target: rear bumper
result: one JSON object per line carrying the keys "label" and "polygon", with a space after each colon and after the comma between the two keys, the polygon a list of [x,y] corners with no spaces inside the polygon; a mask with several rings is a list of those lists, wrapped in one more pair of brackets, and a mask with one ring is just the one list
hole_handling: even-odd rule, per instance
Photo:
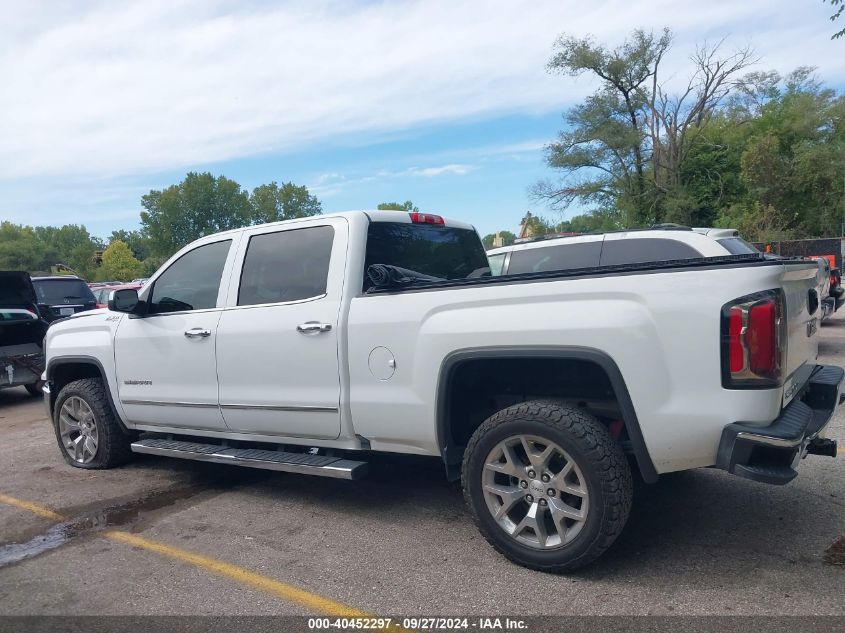
{"label": "rear bumper", "polygon": [[845,371],[842,367],[818,365],[809,380],[807,390],[801,399],[792,401],[769,426],[763,427],[740,423],[729,424],[723,431],[717,455],[716,466],[733,474],[757,481],[773,484],[786,484],[797,476],[795,469],[799,461],[809,453],[836,456],[836,441],[823,439],[823,433],[835,409],[845,397],[842,390],[845,383]]}

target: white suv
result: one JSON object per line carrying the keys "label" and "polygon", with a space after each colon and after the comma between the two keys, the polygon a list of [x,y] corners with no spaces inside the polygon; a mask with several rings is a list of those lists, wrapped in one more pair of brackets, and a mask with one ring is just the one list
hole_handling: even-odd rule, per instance
{"label": "white suv", "polygon": [[735,229],[693,228],[672,225],[642,230],[633,230],[559,238],[541,238],[487,251],[493,276],[502,275],[641,263],[758,253],[757,249],[740,237]]}

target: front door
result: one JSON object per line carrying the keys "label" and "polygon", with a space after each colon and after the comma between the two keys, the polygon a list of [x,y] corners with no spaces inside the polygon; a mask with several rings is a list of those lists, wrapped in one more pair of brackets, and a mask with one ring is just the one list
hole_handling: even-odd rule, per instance
{"label": "front door", "polygon": [[137,424],[216,430],[226,429],[218,404],[215,348],[218,327],[225,290],[221,292],[221,281],[233,240],[229,239],[203,244],[184,254],[155,279],[147,294],[148,314],[141,317],[123,317],[115,335],[115,354],[120,402],[128,419]]}
{"label": "front door", "polygon": [[221,316],[217,342],[217,368],[219,383],[219,401],[226,424],[232,431],[266,435],[315,438],[336,438],[340,432],[340,386],[338,352],[338,324],[343,284],[347,238],[346,221],[339,217],[291,224],[283,229],[266,227],[245,233],[242,243],[242,269],[235,268],[233,279],[240,279],[239,287],[230,290],[228,306]]}

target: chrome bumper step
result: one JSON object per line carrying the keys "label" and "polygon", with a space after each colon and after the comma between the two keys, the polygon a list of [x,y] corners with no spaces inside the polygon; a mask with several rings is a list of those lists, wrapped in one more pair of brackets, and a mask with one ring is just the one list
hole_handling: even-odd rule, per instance
{"label": "chrome bumper step", "polygon": [[368,467],[367,463],[337,457],[288,452],[276,450],[252,449],[240,449],[211,444],[156,438],[145,438],[131,444],[131,450],[136,453],[148,454],[264,469],[344,479],[358,479],[365,475]]}

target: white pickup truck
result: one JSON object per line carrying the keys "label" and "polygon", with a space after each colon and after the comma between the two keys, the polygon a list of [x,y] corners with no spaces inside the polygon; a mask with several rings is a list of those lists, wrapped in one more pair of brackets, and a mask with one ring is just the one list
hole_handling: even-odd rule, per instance
{"label": "white pickup truck", "polygon": [[108,468],[125,462],[134,452],[349,479],[364,475],[371,450],[442,458],[448,478],[461,479],[468,506],[481,532],[495,548],[519,564],[546,571],[572,570],[598,557],[622,531],[631,505],[632,467],[649,483],[665,472],[712,466],[762,483],[785,484],[795,477],[797,464],[809,453],[836,456],[836,444],[822,433],[841,398],[844,370],[816,364],[820,312],[815,262],[768,259],[757,253],[491,277],[482,244],[472,226],[428,214],[375,211],[322,216],[234,230],[202,238],[177,252],[141,290],[115,290],[106,309],[81,313],[52,324],[46,338],[45,399],[63,458],[75,468]]}

